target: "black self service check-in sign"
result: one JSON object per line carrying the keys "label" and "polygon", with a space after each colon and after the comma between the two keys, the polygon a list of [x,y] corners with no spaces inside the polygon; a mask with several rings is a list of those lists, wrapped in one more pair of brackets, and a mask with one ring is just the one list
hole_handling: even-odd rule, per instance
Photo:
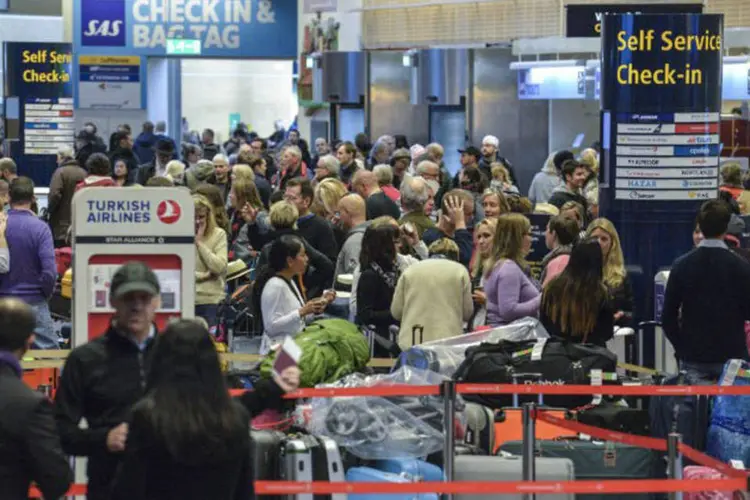
{"label": "black self service check-in sign", "polygon": [[658,14],[703,13],[703,3],[656,4],[650,3],[646,4],[566,4],[566,37],[599,37],[601,33],[602,18],[606,13],[616,14],[620,13],[643,14]]}

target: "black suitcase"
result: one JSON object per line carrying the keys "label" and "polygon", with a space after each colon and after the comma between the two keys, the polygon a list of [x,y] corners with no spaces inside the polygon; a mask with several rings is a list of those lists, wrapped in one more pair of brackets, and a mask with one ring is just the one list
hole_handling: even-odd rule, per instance
{"label": "black suitcase", "polygon": [[[266,430],[250,430],[250,450],[251,462],[253,473],[253,481],[264,480],[280,480],[281,463],[280,461],[281,453],[281,448],[286,438],[284,433],[278,431]],[[269,498],[273,500],[277,500],[281,497],[275,496],[264,497]]]}

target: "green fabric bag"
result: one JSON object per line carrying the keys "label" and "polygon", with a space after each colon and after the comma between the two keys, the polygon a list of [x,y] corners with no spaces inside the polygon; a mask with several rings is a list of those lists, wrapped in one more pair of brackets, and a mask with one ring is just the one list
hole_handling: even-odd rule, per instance
{"label": "green fabric bag", "polygon": [[[301,332],[294,339],[302,351],[302,355],[299,364],[301,374],[300,387],[305,388],[311,388],[318,384],[335,382],[341,378],[364,368],[370,358],[369,344],[365,336],[361,333],[356,325],[345,320],[332,318],[319,320],[310,324]],[[261,363],[260,372],[263,377],[270,378],[276,352],[271,352]]]}

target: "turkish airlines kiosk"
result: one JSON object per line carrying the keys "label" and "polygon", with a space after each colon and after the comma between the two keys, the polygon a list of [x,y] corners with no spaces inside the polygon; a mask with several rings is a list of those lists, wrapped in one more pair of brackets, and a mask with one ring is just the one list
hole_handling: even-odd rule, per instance
{"label": "turkish airlines kiosk", "polygon": [[77,347],[106,332],[113,312],[109,300],[109,290],[112,277],[119,266],[130,261],[142,261],[149,265],[157,275],[161,288],[161,304],[155,319],[158,329],[163,329],[171,318],[194,318],[196,252],[195,247],[194,203],[190,192],[184,188],[90,187],[79,191],[73,198],[73,318],[72,346]]}

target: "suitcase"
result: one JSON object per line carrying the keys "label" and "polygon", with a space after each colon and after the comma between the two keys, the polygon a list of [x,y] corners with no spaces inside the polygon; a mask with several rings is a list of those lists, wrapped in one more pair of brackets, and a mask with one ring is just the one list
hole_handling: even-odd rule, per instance
{"label": "suitcase", "polygon": [[[464,455],[455,457],[454,472],[454,481],[522,481],[522,457],[486,456],[477,456]],[[570,459],[554,458],[536,458],[536,481],[573,481],[575,476],[573,463]],[[521,500],[523,495],[517,494],[460,494],[454,496],[455,500]],[[562,494],[558,495],[544,495],[544,500],[574,500],[575,495],[569,494]]]}
{"label": "suitcase", "polygon": [[626,407],[615,404],[605,402],[595,406],[586,407],[576,411],[576,419],[580,422],[587,425],[620,432],[644,436],[651,436],[650,427],[650,418],[647,410]]}
{"label": "suitcase", "polygon": [[[702,491],[700,492],[687,492],[683,493],[683,500],[744,500],[748,497],[741,491]],[[728,479],[725,475],[714,469],[702,466],[686,466],[683,471],[683,480],[692,479],[711,480]]]}
{"label": "suitcase", "polygon": [[[271,481],[280,479],[280,450],[286,436],[281,432],[270,430],[250,430],[250,453],[253,475],[253,481],[264,480]],[[270,500],[276,500],[281,497],[276,496],[272,496]]]}
{"label": "suitcase", "polygon": [[[497,412],[494,427],[495,443],[493,449],[493,453],[497,452],[503,444],[507,442],[523,440],[522,411],[520,408],[505,408]],[[577,433],[561,427],[539,420],[535,421],[535,434],[537,439],[542,440],[551,440],[565,437],[569,437],[573,438],[577,437]],[[562,409],[549,409],[543,408],[552,415],[562,419],[571,419],[574,415],[573,411]]]}
{"label": "suitcase", "polygon": [[[351,483],[364,482],[387,482],[397,484],[413,483],[414,479],[405,474],[395,474],[368,467],[356,467],[349,469],[346,475],[346,481]],[[438,495],[430,493],[417,495],[411,494],[391,494],[387,495],[377,494],[348,494],[348,500],[381,500],[385,498],[392,500],[438,500]]]}
{"label": "suitcase", "polygon": [[[329,438],[301,434],[288,437],[281,444],[281,463],[280,472],[281,480],[299,482],[312,481],[343,482],[345,478],[344,468],[340,452],[337,444]],[[316,499],[323,498],[333,500],[346,500],[347,494],[335,494],[333,495],[315,495]],[[313,500],[313,494],[301,494],[284,497],[290,500]]]}
{"label": "suitcase", "polygon": [[487,455],[491,454],[495,445],[495,411],[490,408],[478,404],[470,403],[466,403],[464,413],[466,420],[466,430],[464,439],[464,443],[484,451]]}
{"label": "suitcase", "polygon": [[442,469],[438,466],[419,459],[406,458],[400,459],[400,458],[395,459],[383,460],[376,461],[373,467],[376,469],[393,474],[400,474],[408,476],[418,481],[435,482],[443,481],[444,477]]}
{"label": "suitcase", "polygon": [[[573,462],[576,480],[645,479],[649,479],[652,468],[651,464],[652,456],[651,450],[617,443],[579,440],[575,439],[536,441],[536,453],[538,457],[565,459],[569,459]],[[499,450],[517,455],[522,455],[522,441],[506,442]],[[617,495],[617,498],[633,500],[649,500],[649,494],[637,495]],[[606,500],[611,495],[578,495],[578,499],[597,500]]]}

